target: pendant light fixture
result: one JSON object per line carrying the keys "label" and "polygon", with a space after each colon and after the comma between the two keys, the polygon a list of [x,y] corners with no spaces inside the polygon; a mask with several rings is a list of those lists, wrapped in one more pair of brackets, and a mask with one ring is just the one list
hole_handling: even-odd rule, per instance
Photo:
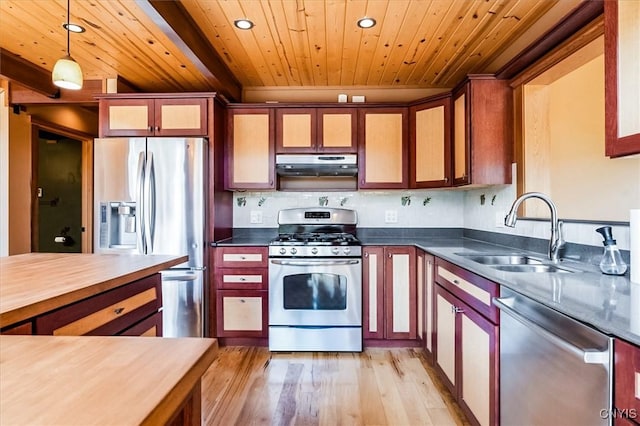
{"label": "pendant light fixture", "polygon": [[67,0],[67,22],[65,28],[67,32],[67,54],[58,60],[54,66],[52,73],[52,80],[54,85],[65,89],[78,90],[82,88],[83,82],[83,76],[82,71],[79,65],[70,55],[70,33],[69,29],[70,7],[70,0]]}

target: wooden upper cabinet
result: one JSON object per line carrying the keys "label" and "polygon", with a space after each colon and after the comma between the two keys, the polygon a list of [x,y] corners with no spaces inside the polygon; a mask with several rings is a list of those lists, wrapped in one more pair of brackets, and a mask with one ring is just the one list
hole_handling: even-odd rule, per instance
{"label": "wooden upper cabinet", "polygon": [[606,156],[617,157],[640,153],[640,1],[626,1],[608,0],[604,2],[605,30],[605,118]]}
{"label": "wooden upper cabinet", "polygon": [[359,164],[359,189],[408,189],[408,108],[400,107],[389,108],[359,109],[359,123],[360,141],[358,158]]}
{"label": "wooden upper cabinet", "polygon": [[451,186],[451,131],[450,127],[451,107],[451,97],[447,96],[442,98],[429,101],[412,106],[409,110],[410,122],[410,188],[427,188]]}
{"label": "wooden upper cabinet", "polygon": [[157,136],[207,136],[208,129],[207,122],[207,98],[133,98],[120,97],[116,98],[100,98],[100,137]]}
{"label": "wooden upper cabinet", "polygon": [[511,173],[513,134],[512,91],[506,80],[499,80],[487,75],[471,75],[453,93],[453,186],[475,184],[481,185],[492,184],[511,184]]}
{"label": "wooden upper cabinet", "polygon": [[240,108],[228,110],[227,184],[226,189],[275,189],[275,168],[273,110],[268,108]]}
{"label": "wooden upper cabinet", "polygon": [[348,108],[277,108],[276,113],[276,153],[325,153],[329,152],[342,153],[357,153],[357,131],[356,110]]}

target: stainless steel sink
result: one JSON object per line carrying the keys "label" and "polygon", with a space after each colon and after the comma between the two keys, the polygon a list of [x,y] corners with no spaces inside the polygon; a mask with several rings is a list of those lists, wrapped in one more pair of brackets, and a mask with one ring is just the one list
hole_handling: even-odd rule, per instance
{"label": "stainless steel sink", "polygon": [[469,256],[465,256],[466,258],[475,262],[487,265],[530,265],[532,264],[539,265],[543,263],[541,260],[524,255],[471,255]]}
{"label": "stainless steel sink", "polygon": [[575,271],[563,268],[552,265],[544,264],[512,264],[510,265],[496,265],[492,266],[492,268],[503,271],[510,272],[517,272],[540,273],[571,273]]}

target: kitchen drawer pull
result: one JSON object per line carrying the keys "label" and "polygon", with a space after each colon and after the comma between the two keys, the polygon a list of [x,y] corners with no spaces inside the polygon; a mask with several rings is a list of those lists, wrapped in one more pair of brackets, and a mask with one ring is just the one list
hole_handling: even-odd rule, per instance
{"label": "kitchen drawer pull", "polygon": [[239,280],[240,281],[244,282],[245,280],[246,282],[246,278],[244,277],[240,277]]}
{"label": "kitchen drawer pull", "polygon": [[461,283],[456,279],[454,279],[453,282],[453,284],[458,285]]}
{"label": "kitchen drawer pull", "polygon": [[114,312],[116,315],[120,315],[125,309],[124,307],[120,307],[115,309],[114,308]]}
{"label": "kitchen drawer pull", "polygon": [[453,307],[453,312],[456,314],[460,313],[464,313],[464,309],[456,307]]}

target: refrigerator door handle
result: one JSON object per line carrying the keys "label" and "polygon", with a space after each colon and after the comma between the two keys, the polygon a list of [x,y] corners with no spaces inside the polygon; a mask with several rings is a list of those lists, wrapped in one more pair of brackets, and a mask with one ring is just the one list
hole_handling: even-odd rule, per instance
{"label": "refrigerator door handle", "polygon": [[147,152],[147,160],[145,176],[145,183],[144,188],[146,204],[144,211],[145,215],[145,228],[147,251],[150,255],[154,251],[153,247],[155,232],[155,215],[156,211],[155,200],[156,196],[155,185],[155,172],[154,157],[152,152]]}
{"label": "refrigerator door handle", "polygon": [[145,221],[144,192],[145,170],[145,153],[140,151],[138,162],[136,186],[137,194],[136,206],[138,210],[136,215],[137,237],[137,242],[140,249],[140,253],[144,254],[147,252],[146,247]]}

